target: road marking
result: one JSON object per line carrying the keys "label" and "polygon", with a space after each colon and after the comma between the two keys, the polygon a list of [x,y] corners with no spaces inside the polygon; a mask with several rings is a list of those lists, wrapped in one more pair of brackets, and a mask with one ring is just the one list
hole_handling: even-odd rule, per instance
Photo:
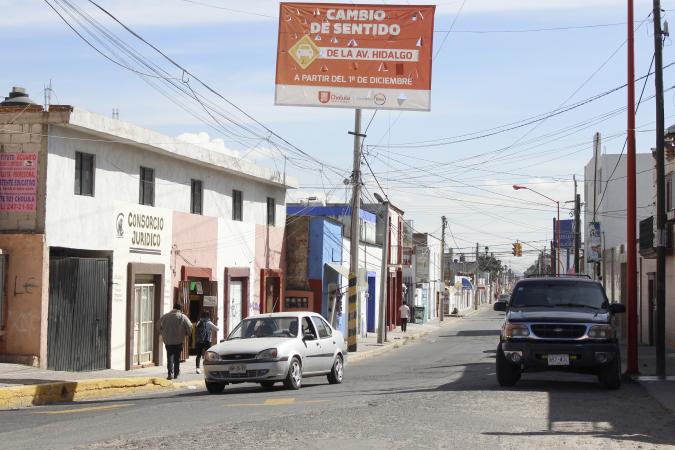
{"label": "road marking", "polygon": [[331,400],[312,400],[300,401],[296,402],[296,398],[275,398],[273,399],[268,399],[261,403],[241,403],[227,404],[223,406],[228,407],[237,407],[260,406],[281,406],[297,404],[306,404],[325,403]]}
{"label": "road marking", "polygon": [[268,406],[272,406],[287,405],[295,403],[296,398],[277,398],[273,399],[268,399],[263,403]]}
{"label": "road marking", "polygon": [[107,410],[116,409],[131,406],[134,404],[113,404],[111,405],[98,406],[92,407],[88,407],[69,409],[60,410],[54,411],[42,411],[36,412],[33,414],[47,414],[51,415],[58,414],[79,413],[86,412]]}

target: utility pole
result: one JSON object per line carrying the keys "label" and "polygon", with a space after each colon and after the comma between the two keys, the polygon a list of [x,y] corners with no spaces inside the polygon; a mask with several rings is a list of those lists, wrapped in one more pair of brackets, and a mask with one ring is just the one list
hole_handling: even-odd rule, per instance
{"label": "utility pole", "polygon": [[656,372],[658,377],[662,379],[666,377],[665,354],[665,308],[666,288],[665,284],[666,262],[666,247],[667,234],[666,230],[665,185],[665,164],[664,155],[665,149],[663,73],[662,51],[663,39],[664,34],[661,28],[661,11],[660,0],[653,0],[655,59],[655,88],[656,110],[656,167],[657,189],[656,216],[657,229],[656,236],[657,263],[656,284],[656,343]]}
{"label": "utility pole", "polygon": [[444,310],[445,288],[445,272],[444,268],[445,258],[445,232],[447,224],[447,220],[445,216],[442,216],[442,226],[441,249],[441,253],[440,274],[441,292],[439,297],[440,303],[439,321],[444,321]]}
{"label": "utility pole", "polygon": [[478,309],[479,293],[478,285],[479,267],[479,261],[478,263],[479,255],[479,243],[476,243],[476,250],[475,254],[476,258],[475,275],[475,289],[476,289],[474,301],[474,309],[476,310]]}
{"label": "utility pole", "polygon": [[[593,193],[593,211],[592,222],[595,223],[596,221],[597,203],[597,184],[598,162],[600,154],[601,144],[601,134],[597,131],[594,137],[594,160]],[[599,262],[594,262],[592,269],[593,275],[593,279],[597,279],[600,271],[599,268]],[[587,205],[588,209],[588,199],[586,199]],[[590,247],[590,243],[586,245]],[[586,271],[588,273],[588,267]]]}
{"label": "utility pole", "polygon": [[[626,268],[626,283],[627,293],[626,297],[627,313],[627,363],[626,376],[638,375],[637,322],[637,281],[636,206],[636,160],[635,137],[635,96],[634,45],[634,13],[633,0],[628,0],[627,23],[627,59],[627,151],[626,155],[627,187],[627,204],[626,241],[627,245]],[[660,25],[654,25],[660,29]]]}
{"label": "utility pole", "polygon": [[577,276],[580,272],[580,256],[581,234],[580,211],[581,207],[580,196],[577,192],[577,183],[576,176],[573,176],[574,181],[575,193],[575,201],[574,224],[574,271]]}
{"label": "utility pole", "polygon": [[360,165],[361,155],[361,118],[361,109],[355,109],[355,123],[354,132],[348,132],[354,135],[354,154],[352,180],[352,190],[350,240],[350,269],[348,293],[349,294],[348,307],[348,352],[357,352],[357,299],[358,291],[357,287],[358,265],[358,256],[360,232],[360,223],[359,219],[360,205],[361,179]]}
{"label": "utility pole", "polygon": [[379,323],[377,339],[377,344],[383,344],[386,340],[386,305],[387,291],[388,269],[389,241],[389,234],[390,230],[389,223],[389,202],[385,200],[382,204],[385,209],[384,219],[382,256],[381,267],[380,292],[379,301],[379,308],[378,321]]}

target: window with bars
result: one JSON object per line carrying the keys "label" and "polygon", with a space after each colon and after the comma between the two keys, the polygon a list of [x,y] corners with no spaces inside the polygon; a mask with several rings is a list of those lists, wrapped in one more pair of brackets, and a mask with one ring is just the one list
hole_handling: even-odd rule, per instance
{"label": "window with bars", "polygon": [[140,171],[139,203],[140,205],[154,206],[155,197],[154,180],[154,169],[140,166]]}
{"label": "window with bars", "polygon": [[191,214],[203,214],[203,186],[201,180],[191,179]]}
{"label": "window with bars", "polygon": [[271,226],[275,226],[275,216],[276,204],[275,199],[271,197],[267,197],[267,225]]}
{"label": "window with bars", "polygon": [[242,191],[236,190],[232,190],[232,220],[239,221],[243,221],[243,195]]}
{"label": "window with bars", "polygon": [[76,152],[75,165],[75,195],[94,196],[94,156],[95,155],[81,152]]}

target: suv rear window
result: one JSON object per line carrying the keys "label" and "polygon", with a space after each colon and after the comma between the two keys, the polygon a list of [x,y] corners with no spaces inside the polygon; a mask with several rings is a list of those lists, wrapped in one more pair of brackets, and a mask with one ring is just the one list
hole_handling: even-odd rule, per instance
{"label": "suv rear window", "polygon": [[598,309],[602,309],[607,307],[607,300],[602,287],[594,283],[567,281],[563,282],[559,281],[539,281],[535,282],[522,283],[515,288],[510,307],[586,307]]}

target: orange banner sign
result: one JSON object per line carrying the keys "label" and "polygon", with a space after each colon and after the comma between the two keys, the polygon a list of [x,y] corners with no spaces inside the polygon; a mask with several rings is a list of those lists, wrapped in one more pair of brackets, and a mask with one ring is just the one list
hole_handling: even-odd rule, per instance
{"label": "orange banner sign", "polygon": [[430,111],[431,75],[435,6],[295,3],[281,3],[280,8],[276,76],[275,104],[282,105],[411,110]]}

